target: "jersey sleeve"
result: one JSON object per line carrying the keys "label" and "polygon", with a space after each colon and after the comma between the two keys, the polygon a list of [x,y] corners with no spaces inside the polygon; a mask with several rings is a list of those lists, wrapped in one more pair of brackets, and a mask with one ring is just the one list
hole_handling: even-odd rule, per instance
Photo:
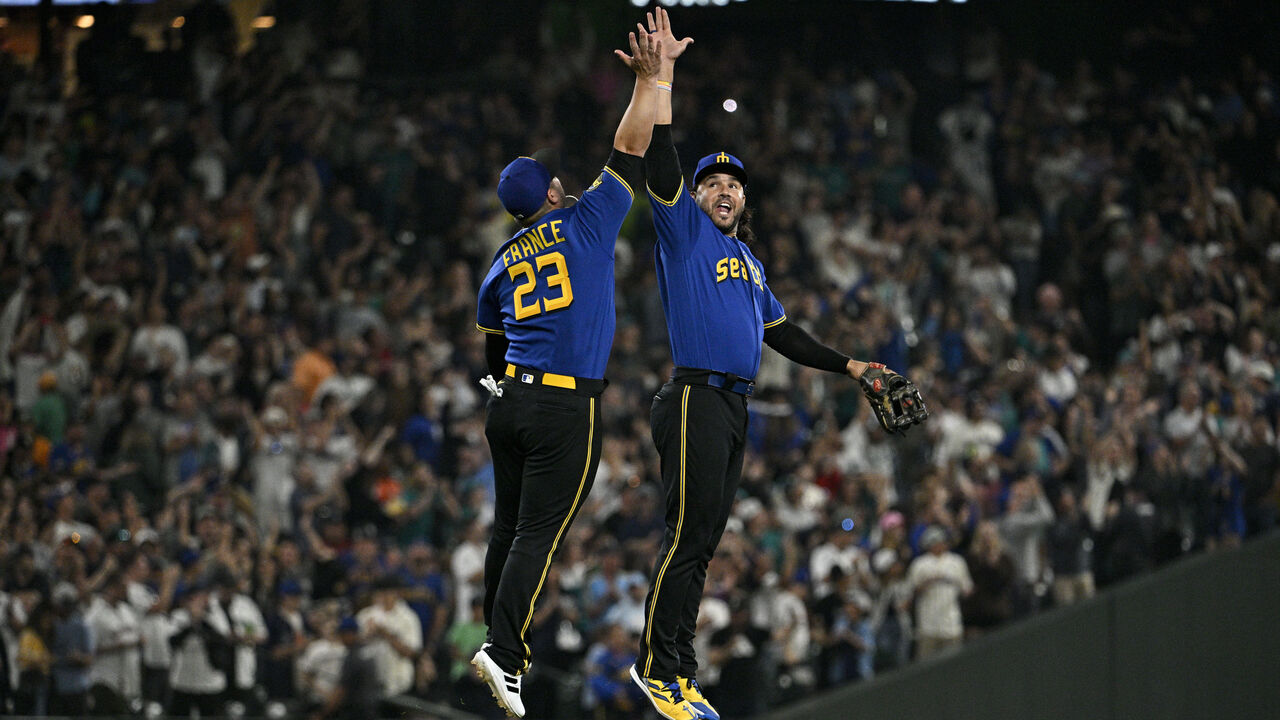
{"label": "jersey sleeve", "polygon": [[633,184],[641,175],[641,158],[614,150],[599,176],[578,201],[575,207],[573,222],[578,234],[591,245],[606,245],[611,249],[634,198]]}
{"label": "jersey sleeve", "polygon": [[701,212],[685,187],[678,154],[674,146],[670,125],[655,125],[651,144],[645,157],[646,189],[652,201],[651,205],[659,243],[664,251],[671,254],[690,248],[697,238]]}
{"label": "jersey sleeve", "polygon": [[476,327],[481,331],[488,334],[501,335],[505,334],[500,305],[498,300],[497,285],[501,277],[500,273],[492,270],[484,281],[478,294]]}
{"label": "jersey sleeve", "polygon": [[655,228],[659,243],[664,251],[673,254],[680,254],[688,251],[696,241],[700,230],[699,224],[706,216],[697,205],[692,195],[684,189],[682,179],[673,199],[668,201],[655,192],[653,188],[648,188],[652,206]]}
{"label": "jersey sleeve", "polygon": [[774,295],[769,287],[762,267],[758,259],[751,257],[758,267],[760,267],[763,295],[763,303],[761,307],[761,318],[765,329],[777,326],[787,320],[784,308]]}

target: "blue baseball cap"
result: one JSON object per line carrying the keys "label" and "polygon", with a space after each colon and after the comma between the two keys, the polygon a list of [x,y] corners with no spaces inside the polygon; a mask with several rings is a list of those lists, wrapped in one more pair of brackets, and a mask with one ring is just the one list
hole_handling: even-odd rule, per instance
{"label": "blue baseball cap", "polygon": [[744,187],[748,182],[748,177],[743,163],[737,158],[722,151],[703,157],[697,164],[694,179],[694,186],[698,185],[705,175],[720,172],[732,175],[739,179]]}
{"label": "blue baseball cap", "polygon": [[347,616],[340,621],[338,628],[338,632],[359,632],[359,624],[355,617]]}
{"label": "blue baseball cap", "polygon": [[502,171],[498,185],[497,194],[504,207],[512,216],[521,221],[537,212],[546,200],[546,194],[553,176],[546,166],[534,158],[522,156],[509,163]]}

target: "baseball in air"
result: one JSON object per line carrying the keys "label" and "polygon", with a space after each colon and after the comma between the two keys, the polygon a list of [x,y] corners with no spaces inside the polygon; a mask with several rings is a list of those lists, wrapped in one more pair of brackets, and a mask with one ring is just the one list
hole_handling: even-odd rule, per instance
{"label": "baseball in air", "polygon": [[722,106],[725,111],[731,113],[737,110],[738,105],[735,99],[729,98],[725,99]]}

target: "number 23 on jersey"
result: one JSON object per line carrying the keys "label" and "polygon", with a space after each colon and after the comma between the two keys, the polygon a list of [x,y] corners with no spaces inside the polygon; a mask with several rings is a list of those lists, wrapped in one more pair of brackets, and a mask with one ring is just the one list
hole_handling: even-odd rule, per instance
{"label": "number 23 on jersey", "polygon": [[[515,320],[519,321],[547,312],[551,312],[569,306],[573,300],[572,288],[567,272],[567,268],[564,256],[559,252],[551,252],[532,259],[522,261],[507,268],[510,278],[517,284],[514,291],[513,298]],[[527,300],[527,296],[534,291],[543,272],[547,267],[553,267],[555,271],[545,277],[547,288],[559,290],[559,297]]]}

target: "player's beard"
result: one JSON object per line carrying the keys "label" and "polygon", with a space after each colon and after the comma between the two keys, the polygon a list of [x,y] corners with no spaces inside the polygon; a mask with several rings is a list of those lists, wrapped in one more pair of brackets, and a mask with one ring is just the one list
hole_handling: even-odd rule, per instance
{"label": "player's beard", "polygon": [[[729,218],[721,220],[712,212],[708,212],[704,209],[715,226],[722,232],[727,235],[736,235],[741,221],[746,210],[745,205],[738,209],[736,213]],[[712,208],[714,211],[714,204]]]}

